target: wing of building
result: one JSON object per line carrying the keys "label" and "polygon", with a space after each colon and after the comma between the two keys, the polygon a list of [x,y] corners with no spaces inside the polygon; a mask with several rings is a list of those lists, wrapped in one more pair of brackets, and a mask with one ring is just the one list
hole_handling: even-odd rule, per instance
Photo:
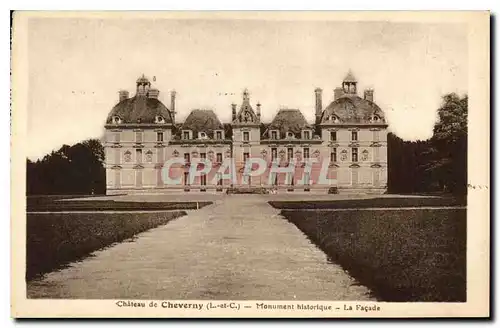
{"label": "wing of building", "polygon": [[[176,93],[172,90],[168,107],[159,100],[159,90],[152,88],[150,81],[144,75],[136,80],[136,93],[131,98],[127,91],[119,91],[119,100],[107,116],[105,137],[107,194],[165,192],[170,190],[189,191],[224,191],[227,187],[250,186],[282,189],[288,191],[324,191],[336,186],[340,192],[384,193],[387,187],[387,125],[383,111],[374,101],[373,89],[364,90],[363,97],[358,96],[357,81],[350,70],[339,87],[333,90],[334,100],[324,108],[321,88],[314,89],[315,111],[315,122],[307,122],[300,109],[280,109],[271,122],[261,122],[261,103],[252,106],[248,89],[243,91],[241,104],[231,104],[232,122],[222,123],[212,109],[193,109],[183,122],[176,122]],[[234,158],[234,167],[225,167],[229,158]],[[259,167],[254,159],[259,159],[266,167]],[[202,160],[210,160],[209,165]],[[192,174],[196,170],[203,173]]]}

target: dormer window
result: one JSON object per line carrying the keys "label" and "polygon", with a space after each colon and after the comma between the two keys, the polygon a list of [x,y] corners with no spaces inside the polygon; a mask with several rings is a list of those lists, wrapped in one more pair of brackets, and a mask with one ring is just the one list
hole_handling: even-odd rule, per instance
{"label": "dormer window", "polygon": [[113,116],[112,119],[113,124],[121,124],[122,121],[121,121],[120,117],[116,116]]}
{"label": "dormer window", "polygon": [[303,139],[307,139],[305,140],[311,139],[311,131],[309,130],[304,130],[303,133]]}
{"label": "dormer window", "polygon": [[215,132],[215,139],[220,140],[224,139],[223,138],[223,131],[217,130]]}
{"label": "dormer window", "polygon": [[379,122],[380,118],[378,115],[373,115],[372,120],[372,122]]}
{"label": "dormer window", "polygon": [[330,116],[330,121],[333,123],[338,123],[339,120],[337,116],[333,115]]}
{"label": "dormer window", "polygon": [[278,131],[276,130],[272,130],[271,132],[270,130],[270,135],[271,139],[276,140],[278,139]]}
{"label": "dormer window", "polygon": [[155,119],[155,123],[160,124],[164,123],[165,121],[163,117],[161,116],[156,116]]}
{"label": "dormer window", "polygon": [[294,138],[294,133],[292,132],[287,132],[287,138],[291,138],[289,139]]}
{"label": "dormer window", "polygon": [[198,139],[208,139],[208,137],[206,133],[207,132],[202,132],[202,131],[198,133]]}
{"label": "dormer window", "polygon": [[182,139],[185,140],[189,140],[190,138],[190,131],[188,130],[183,130],[182,133]]}

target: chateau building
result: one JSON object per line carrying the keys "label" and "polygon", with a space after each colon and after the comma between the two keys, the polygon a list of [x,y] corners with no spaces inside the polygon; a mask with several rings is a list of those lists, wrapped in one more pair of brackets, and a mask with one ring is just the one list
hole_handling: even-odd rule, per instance
{"label": "chateau building", "polygon": [[[252,106],[248,90],[244,89],[241,105],[231,104],[232,121],[223,124],[212,110],[194,108],[183,122],[176,122],[176,92],[171,91],[169,108],[158,99],[159,90],[152,88],[150,81],[142,75],[136,82],[136,93],[132,98],[127,91],[119,91],[119,101],[107,116],[105,141],[107,194],[128,193],[155,193],[175,189],[187,191],[224,191],[227,187],[250,186],[272,188],[287,191],[327,190],[331,187],[337,187],[340,192],[357,192],[384,193],[387,185],[387,124],[382,110],[374,102],[374,90],[364,90],[363,97],[358,96],[357,81],[350,71],[339,86],[334,91],[334,100],[324,108],[321,88],[314,89],[315,109],[315,122],[307,122],[300,109],[280,109],[270,123],[261,122],[261,103]],[[262,174],[252,176],[249,171],[259,169],[253,164],[245,171],[245,164],[256,158],[262,159],[268,165]],[[227,177],[221,169],[228,158],[234,158],[233,177]],[[192,174],[194,162],[204,173],[199,176]],[[197,160],[209,159],[212,167],[206,167]],[[318,183],[320,175],[328,179],[326,183]],[[308,161],[316,161],[309,167]],[[168,162],[168,170],[164,169]]]}

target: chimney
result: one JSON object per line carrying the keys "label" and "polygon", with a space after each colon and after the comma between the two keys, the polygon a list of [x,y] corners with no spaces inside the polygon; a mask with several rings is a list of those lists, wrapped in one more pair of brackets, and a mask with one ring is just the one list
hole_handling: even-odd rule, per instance
{"label": "chimney", "polygon": [[261,105],[259,101],[256,106],[256,114],[259,121],[260,121],[261,113]]}
{"label": "chimney", "polygon": [[318,124],[322,114],[322,89],[320,88],[316,88],[315,91],[315,110],[316,124]]}
{"label": "chimney", "polygon": [[120,102],[129,98],[129,92],[125,90],[120,90],[119,93],[119,100]]}
{"label": "chimney", "polygon": [[374,100],[374,90],[372,89],[366,89],[364,92],[364,99],[367,100],[371,101],[372,103]]}
{"label": "chimney", "polygon": [[338,99],[344,95],[344,92],[342,88],[340,87],[338,87],[334,89],[334,100],[337,100]]}
{"label": "chimney", "polygon": [[159,94],[159,90],[157,89],[152,89],[154,88],[150,89],[149,88],[148,97],[149,98],[158,99]]}
{"label": "chimney", "polygon": [[171,98],[170,111],[171,109],[172,122],[175,123],[176,107],[176,91],[174,90],[172,90],[170,94]]}
{"label": "chimney", "polygon": [[234,122],[236,119],[236,106],[238,106],[234,103],[231,104],[232,110],[232,121]]}

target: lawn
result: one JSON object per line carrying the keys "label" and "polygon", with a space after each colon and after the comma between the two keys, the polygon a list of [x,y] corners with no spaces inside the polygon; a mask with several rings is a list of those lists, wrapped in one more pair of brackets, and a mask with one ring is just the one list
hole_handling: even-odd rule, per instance
{"label": "lawn", "polygon": [[339,264],[362,284],[370,288],[379,300],[401,302],[409,301],[436,302],[466,301],[466,209],[417,209],[415,210],[376,210],[315,211],[283,210],[282,215],[296,226],[327,254],[332,261]]}
{"label": "lawn", "polygon": [[191,201],[187,202],[155,202],[125,201],[103,200],[62,200],[58,198],[48,197],[27,197],[27,212],[40,212],[81,211],[101,211],[105,210],[112,211],[137,211],[160,210],[194,210],[212,204],[212,202],[206,201],[195,202]]}
{"label": "lawn", "polygon": [[141,232],[163,225],[176,218],[186,214],[183,210],[159,213],[75,213],[27,214],[27,260],[26,279],[30,280],[41,276],[45,273],[61,268],[71,262],[80,260],[97,250],[132,237]]}
{"label": "lawn", "polygon": [[321,200],[307,201],[270,201],[269,204],[278,209],[326,209],[361,208],[384,207],[392,208],[397,207],[421,207],[425,206],[429,207],[434,206],[466,206],[466,197],[449,197],[395,197],[391,198],[387,197],[374,198],[358,199]]}

